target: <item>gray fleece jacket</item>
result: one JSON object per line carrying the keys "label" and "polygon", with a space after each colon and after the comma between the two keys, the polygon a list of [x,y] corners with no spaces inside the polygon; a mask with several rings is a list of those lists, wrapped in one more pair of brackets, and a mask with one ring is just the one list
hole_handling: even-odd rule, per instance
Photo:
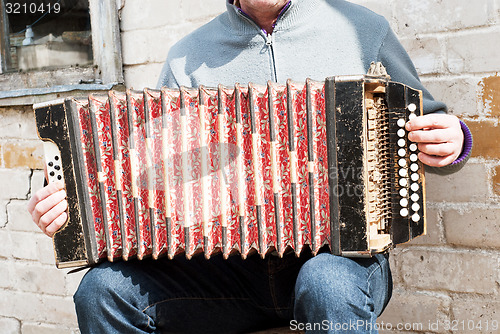
{"label": "gray fleece jacket", "polygon": [[[366,73],[372,61],[381,61],[393,81],[400,82],[424,92],[424,113],[445,112],[447,107],[441,102],[435,101],[421,83],[414,66],[406,52],[397,39],[385,18],[361,6],[342,0],[290,0],[277,19],[272,35],[261,29],[240,9],[228,2],[227,11],[182,39],[171,48],[157,86],[180,87],[178,86],[195,87],[202,85],[215,87],[219,84],[230,86],[237,82],[244,85],[250,82],[264,85],[268,80],[283,83],[288,79],[301,82],[307,78],[322,80],[329,76],[360,74]],[[443,174],[455,172],[463,166],[470,155],[472,139],[467,128],[463,123],[464,134],[470,142],[466,142],[461,156],[451,165],[440,168],[427,167],[427,170]]]}

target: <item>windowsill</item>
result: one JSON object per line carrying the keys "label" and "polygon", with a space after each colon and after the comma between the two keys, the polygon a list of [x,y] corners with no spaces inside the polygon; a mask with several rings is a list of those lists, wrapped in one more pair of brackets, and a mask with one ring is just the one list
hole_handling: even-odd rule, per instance
{"label": "windowsill", "polygon": [[78,95],[86,95],[91,91],[105,91],[112,89],[121,84],[116,82],[103,84],[95,82],[95,66],[89,66],[87,67],[76,67],[9,73],[0,74],[0,106],[29,105],[46,101]]}

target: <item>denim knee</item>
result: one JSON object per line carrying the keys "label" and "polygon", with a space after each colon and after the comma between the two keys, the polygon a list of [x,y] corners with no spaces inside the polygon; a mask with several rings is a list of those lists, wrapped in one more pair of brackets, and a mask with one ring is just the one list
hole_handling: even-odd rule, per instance
{"label": "denim knee", "polygon": [[95,269],[91,269],[82,279],[77,290],[74,295],[73,298],[77,311],[87,309],[94,309],[98,308],[101,301],[103,300],[100,296],[106,295],[111,289],[109,281],[105,279],[102,275],[99,275],[99,270]]}
{"label": "denim knee", "polygon": [[[124,280],[123,272],[119,270],[113,270],[110,264],[106,263],[92,269],[83,277],[77,290],[73,297],[76,309],[79,314],[83,311],[88,310],[94,310],[102,308],[114,300],[126,300],[127,290],[131,287],[127,284],[124,284],[123,280]],[[118,263],[113,266],[120,266]]]}
{"label": "denim knee", "polygon": [[356,269],[356,263],[349,259],[326,253],[322,253],[312,258],[305,263],[301,269],[298,276],[296,286],[296,300],[306,299],[308,304],[319,300],[328,304],[328,300],[335,301],[335,303],[350,303],[349,299],[354,298],[359,290],[358,284],[361,284],[359,278],[359,273]]}

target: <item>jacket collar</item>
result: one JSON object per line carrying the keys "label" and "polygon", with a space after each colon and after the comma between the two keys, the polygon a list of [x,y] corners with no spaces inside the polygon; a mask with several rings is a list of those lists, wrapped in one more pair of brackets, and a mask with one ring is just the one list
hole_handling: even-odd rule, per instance
{"label": "jacket collar", "polygon": [[[307,19],[314,9],[320,0],[290,0],[289,2],[280,15],[277,21],[274,31],[285,30],[292,28]],[[228,0],[226,4],[228,14],[231,28],[240,33],[248,34],[249,33],[255,34],[255,32],[260,30],[253,20],[252,20],[239,8],[233,4],[233,0]]]}

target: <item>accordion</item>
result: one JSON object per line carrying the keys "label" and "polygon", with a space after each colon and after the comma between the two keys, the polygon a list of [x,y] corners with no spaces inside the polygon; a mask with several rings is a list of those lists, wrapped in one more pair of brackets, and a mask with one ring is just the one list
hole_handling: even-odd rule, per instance
{"label": "accordion", "polygon": [[94,264],[100,261],[123,259],[185,255],[189,258],[200,253],[208,257],[220,252],[225,257],[239,253],[243,257],[256,252],[263,256],[294,251],[298,256],[306,246],[315,254],[323,247],[328,247],[332,253],[344,256],[369,256],[410,240],[426,232],[424,170],[418,159],[418,146],[408,140],[405,123],[422,112],[422,92],[380,76],[361,75],[331,77],[322,82],[307,80],[305,84],[289,81],[284,85],[275,84],[209,88],[205,87],[134,91],[110,91],[105,94],[92,94],[82,100],[73,98],[34,105],[38,136],[43,140],[49,181],[64,180],[68,204],[68,221],[53,237],[57,266],[61,268]]}

